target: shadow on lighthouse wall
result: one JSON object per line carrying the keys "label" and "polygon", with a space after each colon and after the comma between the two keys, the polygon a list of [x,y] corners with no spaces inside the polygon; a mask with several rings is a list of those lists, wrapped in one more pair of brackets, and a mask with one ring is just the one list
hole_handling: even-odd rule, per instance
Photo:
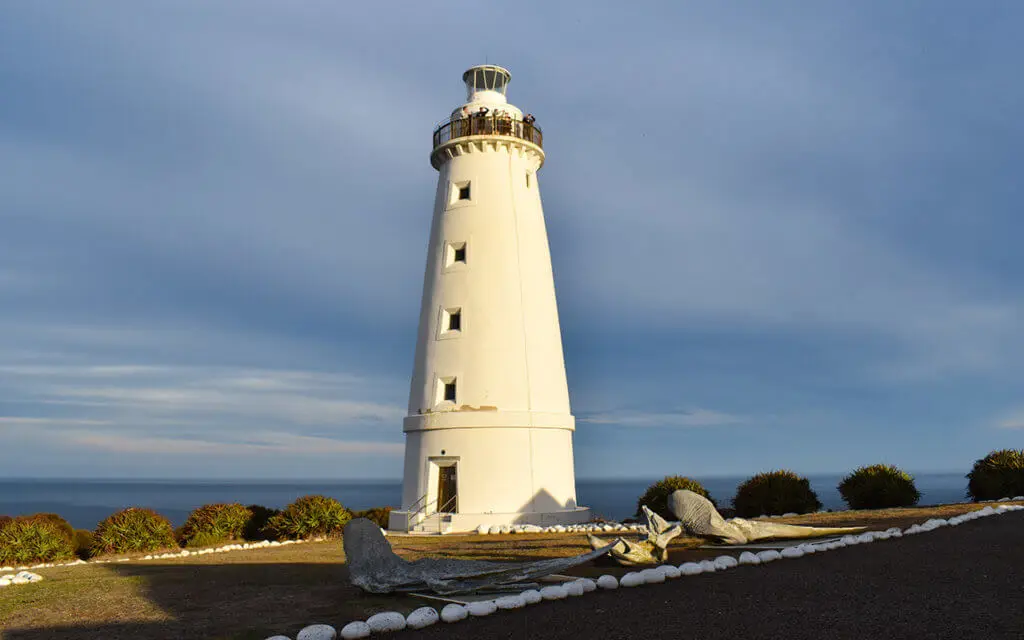
{"label": "shadow on lighthouse wall", "polygon": [[574,497],[564,501],[558,499],[544,488],[534,494],[532,498],[517,510],[520,514],[515,520],[515,524],[555,524],[564,523],[564,519],[558,516],[560,512],[577,510],[578,506]]}

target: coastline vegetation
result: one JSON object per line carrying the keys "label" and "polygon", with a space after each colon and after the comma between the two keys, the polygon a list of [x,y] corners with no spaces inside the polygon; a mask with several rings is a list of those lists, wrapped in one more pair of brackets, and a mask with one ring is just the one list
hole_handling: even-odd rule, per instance
{"label": "coastline vegetation", "polygon": [[1005,449],[991,452],[983,458],[976,461],[971,471],[967,475],[968,481],[967,496],[975,502],[1024,495],[1024,449]]}
{"label": "coastline vegetation", "polygon": [[885,464],[877,464],[858,468],[840,482],[837,488],[843,499],[851,509],[875,509],[913,506],[918,502],[921,496],[911,475],[894,466]]}
{"label": "coastline vegetation", "polygon": [[753,517],[764,515],[802,514],[815,512],[821,509],[822,505],[816,493],[812,490],[808,479],[788,470],[778,470],[757,474],[740,484],[733,499],[734,508],[737,516],[744,517]]}
{"label": "coastline vegetation", "polygon": [[[382,506],[353,513],[334,498],[318,495],[302,496],[282,510],[254,504],[246,506],[237,503],[204,505],[194,510],[176,532],[168,520],[150,509],[128,508],[106,518],[94,531],[75,529],[58,514],[46,513],[14,517],[0,515],[0,565],[23,565],[89,558],[98,555],[210,546],[236,540],[254,541],[339,536],[344,525],[354,517],[366,517],[386,529],[391,508]],[[806,479],[788,470],[757,474],[741,484],[732,500],[736,515],[743,517],[809,513],[821,510],[821,503]],[[837,488],[850,509],[890,509],[915,506],[921,497],[912,476],[892,465],[878,464],[858,468],[842,479]],[[1006,449],[992,452],[977,461],[968,475],[967,497],[976,502],[1006,499],[1024,495],[1024,450]],[[669,476],[651,485],[637,501],[637,514],[643,504],[670,520],[675,518],[667,509],[667,497],[676,489],[689,489],[711,499],[702,484],[684,476]]]}

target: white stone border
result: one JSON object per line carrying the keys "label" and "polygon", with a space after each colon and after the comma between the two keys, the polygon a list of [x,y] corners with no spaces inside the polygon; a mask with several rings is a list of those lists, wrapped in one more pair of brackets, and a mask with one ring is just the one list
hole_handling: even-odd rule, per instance
{"label": "white stone border", "polygon": [[213,547],[195,550],[182,549],[178,552],[169,552],[160,554],[137,557],[102,559],[86,561],[80,559],[64,563],[45,563],[28,566],[12,566],[0,567],[0,572],[7,571],[24,571],[38,569],[127,562],[188,557],[242,550],[251,550],[325,541],[329,538],[318,538],[275,541],[266,541],[227,544],[219,547]]}
{"label": "white stone border", "polygon": [[[451,624],[470,618],[489,615],[499,610],[517,609],[546,600],[560,600],[581,596],[599,589],[610,590],[662,583],[669,579],[731,569],[741,565],[758,565],[782,559],[791,559],[850,546],[932,531],[945,526],[955,526],[975,519],[1024,509],[1023,505],[1001,505],[994,507],[990,506],[947,519],[930,519],[921,524],[915,524],[903,530],[893,527],[886,530],[844,536],[838,540],[826,543],[805,543],[779,551],[765,550],[755,554],[744,550],[737,559],[731,555],[723,555],[711,560],[684,563],[678,566],[668,565],[628,572],[620,578],[610,575],[603,575],[596,580],[582,578],[559,585],[546,586],[538,590],[527,590],[517,595],[502,596],[492,600],[474,602],[464,605],[452,603],[443,607],[440,612],[431,607],[420,607],[406,616],[394,611],[375,614],[365,621],[353,621],[341,628],[340,633],[333,626],[322,624],[312,625],[301,629],[294,640],[325,640],[366,638],[372,634],[387,633],[408,628],[417,629],[432,625],[440,621]],[[265,640],[292,640],[288,635],[274,635]],[[563,527],[567,531],[574,528],[586,531],[585,525],[580,527]]]}
{"label": "white stone border", "polygon": [[15,574],[8,574],[0,575],[0,588],[15,585],[26,584],[43,580],[43,577],[37,574],[27,571],[21,571]]}
{"label": "white stone border", "polygon": [[646,531],[646,526],[638,523],[624,524],[612,522],[589,523],[574,525],[557,525],[545,527],[530,524],[520,525],[478,525],[474,534],[481,535],[516,534],[521,533],[607,533],[640,532]]}

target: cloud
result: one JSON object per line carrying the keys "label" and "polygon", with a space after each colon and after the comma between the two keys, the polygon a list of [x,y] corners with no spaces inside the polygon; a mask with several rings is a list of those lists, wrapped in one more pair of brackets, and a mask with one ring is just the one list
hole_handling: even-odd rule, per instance
{"label": "cloud", "polygon": [[1024,429],[1024,409],[1019,409],[1005,414],[994,422],[994,426],[999,429]]}
{"label": "cloud", "polygon": [[350,441],[319,437],[299,436],[286,433],[260,432],[247,435],[247,442],[228,442],[189,438],[166,438],[95,432],[65,434],[69,442],[88,450],[135,454],[209,456],[235,458],[276,456],[332,456],[340,454],[366,454],[390,456],[400,456],[404,450],[403,443],[372,441]]}
{"label": "cloud", "polygon": [[616,411],[584,415],[578,418],[578,422],[597,424],[603,424],[633,427],[711,427],[741,424],[746,421],[741,417],[722,412],[704,409],[692,409],[694,410],[670,412]]}
{"label": "cloud", "polygon": [[[0,41],[17,54],[0,60],[0,75],[20,91],[0,105],[0,364],[0,442],[8,468],[64,468],[55,434],[94,437],[95,468],[128,463],[99,455],[116,447],[200,451],[256,433],[399,444],[436,174],[428,165],[429,132],[461,100],[460,72],[485,57],[512,68],[511,100],[539,116],[549,157],[541,176],[574,407],[583,422],[625,427],[679,427],[714,451],[731,444],[720,427],[828,408],[815,429],[838,434],[848,424],[921,422],[904,437],[919,442],[946,415],[942,433],[953,437],[968,419],[1017,402],[1004,382],[1024,375],[1018,164],[1024,90],[1007,81],[1021,52],[1013,8],[998,16],[946,3],[941,11],[869,1],[843,7],[784,2],[740,11],[718,3],[648,4],[624,13],[612,2],[578,7],[526,2],[534,44],[525,47],[518,31],[491,28],[503,19],[499,8],[458,2],[446,13],[418,5],[385,22],[372,5],[254,3],[245,9],[184,0],[165,7],[108,8],[83,3],[57,13],[31,4],[0,8]],[[633,431],[622,464],[639,464],[658,443]],[[401,465],[353,453],[352,475]],[[469,37],[442,42],[435,34],[454,30]],[[644,409],[612,410],[624,398]],[[795,433],[780,423],[771,436]]]}

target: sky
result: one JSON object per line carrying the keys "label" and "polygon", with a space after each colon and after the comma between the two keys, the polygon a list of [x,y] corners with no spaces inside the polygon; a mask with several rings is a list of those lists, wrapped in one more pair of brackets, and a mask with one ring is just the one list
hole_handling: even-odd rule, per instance
{"label": "sky", "polygon": [[0,2],[0,476],[138,478],[400,478],[406,408],[436,174],[429,164],[431,130],[464,100],[461,73],[484,61],[511,69],[509,100],[537,117],[548,157],[539,178],[550,240],[573,413],[578,478],[744,475],[777,468],[822,474],[885,461],[912,471],[964,471],[992,449],[1024,446],[1024,268],[1021,169],[1024,162],[1023,4],[985,1],[677,2],[400,3],[386,10],[372,3],[223,0]]}

